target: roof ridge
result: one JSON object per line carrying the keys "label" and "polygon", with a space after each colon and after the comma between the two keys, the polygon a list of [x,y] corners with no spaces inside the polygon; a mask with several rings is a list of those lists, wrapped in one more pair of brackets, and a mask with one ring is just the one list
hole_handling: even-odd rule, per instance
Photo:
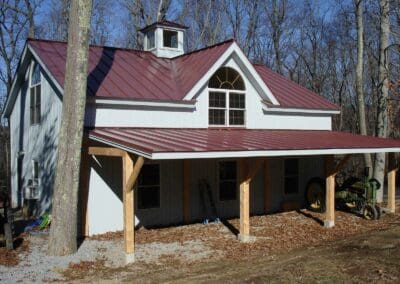
{"label": "roof ridge", "polygon": [[180,55],[176,57],[171,58],[171,60],[173,60],[184,57],[188,55],[191,55],[195,53],[203,51],[209,49],[219,46],[229,43],[232,43],[237,41],[233,38],[231,38],[229,39],[224,41],[208,46],[195,50],[191,51],[191,52]]}
{"label": "roof ridge", "polygon": [[[119,47],[103,45],[90,44],[89,47],[102,48],[119,50],[123,51],[134,52],[150,54],[151,54],[155,55],[150,51],[146,51],[138,49],[130,48]],[[44,39],[32,38],[28,37],[27,41],[30,42],[43,42],[54,43],[67,44],[67,41],[56,40],[50,39]]]}

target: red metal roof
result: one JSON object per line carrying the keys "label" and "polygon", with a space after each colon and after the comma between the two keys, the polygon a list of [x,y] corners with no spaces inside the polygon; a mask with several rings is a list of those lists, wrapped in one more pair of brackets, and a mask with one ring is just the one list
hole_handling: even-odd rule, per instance
{"label": "red metal roof", "polygon": [[[158,100],[181,101],[191,89],[208,71],[211,67],[232,44],[233,39],[210,47],[202,49],[171,59],[158,58],[150,52],[109,47],[91,46],[89,50],[88,95],[93,95],[97,97],[127,99]],[[255,68],[278,101],[283,108],[298,108],[335,110],[339,108],[322,97],[276,73],[264,66],[255,65]],[[28,43],[60,85],[63,88],[64,82],[67,43],[61,42],[29,39]]]}
{"label": "red metal roof", "polygon": [[104,142],[108,144],[117,145],[122,148],[131,149],[149,155],[160,153],[171,153],[190,152],[194,153],[209,152],[240,151],[268,151],[315,150],[338,149],[367,149],[400,148],[400,140],[385,139],[348,133],[331,131],[293,130],[266,130],[244,129],[181,129],[137,128],[97,128],[89,131],[89,135],[92,139]]}

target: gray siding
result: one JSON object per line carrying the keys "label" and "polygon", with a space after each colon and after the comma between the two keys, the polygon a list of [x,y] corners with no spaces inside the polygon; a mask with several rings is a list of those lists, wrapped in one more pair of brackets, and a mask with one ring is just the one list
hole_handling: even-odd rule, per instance
{"label": "gray siding", "polygon": [[[21,87],[15,104],[10,117],[11,145],[11,152],[12,196],[12,202],[14,207],[21,205],[22,199],[22,194],[21,189],[27,185],[28,180],[32,178],[32,160],[37,160],[39,164],[40,192],[41,192],[38,207],[39,213],[50,209],[51,207],[52,186],[53,186],[57,149],[57,144],[62,108],[62,104],[60,96],[56,94],[49,82],[48,78],[42,74],[41,95],[41,123],[36,125],[30,125],[30,119],[29,112],[30,100],[28,84],[28,70],[25,77],[25,82]],[[24,152],[21,171],[21,183],[19,187],[18,180],[18,152]]]}

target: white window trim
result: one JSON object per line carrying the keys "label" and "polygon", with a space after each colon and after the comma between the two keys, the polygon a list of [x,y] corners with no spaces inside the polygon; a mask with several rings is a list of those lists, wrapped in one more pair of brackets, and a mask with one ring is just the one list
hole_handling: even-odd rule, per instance
{"label": "white window trim", "polygon": [[[210,107],[208,102],[208,110],[213,109],[218,109],[225,110],[225,124],[220,125],[218,124],[210,124],[209,121],[209,111],[208,114],[208,126],[212,128],[213,127],[226,127],[241,128],[246,127],[247,123],[246,114],[246,91],[241,90],[227,89],[208,88],[208,100],[210,97],[210,92],[224,93],[225,97],[225,101],[226,103],[225,108],[219,107]],[[238,108],[229,108],[230,93],[244,94],[245,98],[245,107],[244,109]],[[235,124],[231,125],[229,122],[229,111],[231,110],[238,110],[243,111],[244,119],[244,123],[240,125]]]}

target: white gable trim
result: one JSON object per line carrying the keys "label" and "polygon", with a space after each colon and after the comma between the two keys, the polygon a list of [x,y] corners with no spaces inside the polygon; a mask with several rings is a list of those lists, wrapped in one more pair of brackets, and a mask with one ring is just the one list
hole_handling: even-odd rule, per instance
{"label": "white gable trim", "polygon": [[190,100],[194,98],[199,92],[204,85],[206,85],[211,76],[232,56],[236,54],[238,58],[241,62],[248,70],[251,75],[254,79],[257,84],[265,95],[271,102],[274,105],[279,105],[279,103],[253,66],[236,43],[234,41],[231,45],[223,54],[213,65],[208,71],[194,86],[188,93],[184,98],[184,100]]}
{"label": "white gable trim", "polygon": [[[24,48],[22,55],[13,80],[12,86],[8,95],[8,98],[6,102],[2,116],[3,118],[8,117],[11,113],[13,107],[16,100],[17,93],[15,91],[16,86],[18,79],[19,81],[19,76],[22,76],[20,68],[25,64],[27,66],[25,70],[30,68],[31,64],[25,62],[27,59],[28,49],[34,59],[34,60],[38,62],[40,66],[42,71],[49,77],[51,81],[56,87],[58,91],[62,94],[64,92],[62,88],[47,67],[40,58],[31,46],[27,43]],[[23,75],[24,77],[26,72],[25,71]]]}

